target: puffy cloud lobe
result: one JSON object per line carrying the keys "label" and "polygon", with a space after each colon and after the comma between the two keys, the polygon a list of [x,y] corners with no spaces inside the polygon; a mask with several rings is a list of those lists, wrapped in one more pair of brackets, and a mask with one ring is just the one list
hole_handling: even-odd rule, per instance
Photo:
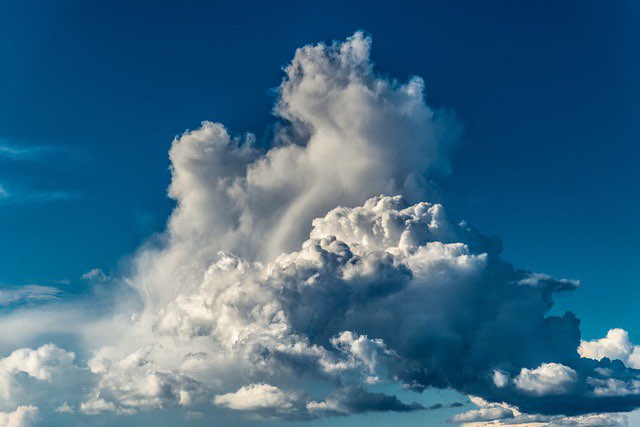
{"label": "puffy cloud lobe", "polygon": [[83,274],[81,277],[82,280],[97,282],[105,282],[109,280],[109,277],[105,274],[103,270],[99,268],[94,268],[89,271]]}
{"label": "puffy cloud lobe", "polygon": [[[465,224],[450,221],[442,205],[423,203],[411,205],[402,197],[378,196],[355,208],[339,207],[313,222],[313,229],[300,251],[281,255],[270,263],[249,262],[224,253],[206,272],[199,288],[190,293],[184,292],[157,314],[156,331],[186,341],[209,336],[227,355],[245,365],[255,381],[275,380],[296,389],[306,387],[290,377],[292,373],[356,384],[378,381],[380,372],[386,380],[395,379],[418,391],[430,386],[454,388],[535,411],[580,413],[598,404],[611,404],[594,397],[595,386],[587,380],[597,365],[583,365],[576,351],[579,341],[578,321],[569,313],[563,317],[547,317],[552,293],[567,290],[566,282],[556,282],[548,277],[529,284],[532,273],[516,270],[499,259],[490,242]],[[310,406],[339,412],[330,399]],[[628,408],[635,404],[631,400],[618,402]]]}
{"label": "puffy cloud lobe", "polygon": [[513,417],[513,412],[511,409],[498,405],[493,405],[470,411],[454,416],[451,421],[455,423],[475,422],[482,421],[489,421],[500,420]]}
{"label": "puffy cloud lobe", "polygon": [[104,413],[114,413],[120,415],[132,415],[136,413],[135,409],[127,408],[123,408],[118,406],[112,402],[96,397],[94,397],[89,400],[81,403],[80,406],[80,412],[85,415],[96,415]]}
{"label": "puffy cloud lobe", "polygon": [[26,427],[31,426],[33,422],[37,420],[38,416],[38,408],[31,405],[18,406],[13,412],[0,412],[0,426],[7,427]]}
{"label": "puffy cloud lobe", "polygon": [[0,391],[3,398],[9,400],[15,393],[16,381],[15,376],[19,373],[23,373],[30,377],[40,381],[51,381],[54,376],[60,377],[71,367],[75,357],[75,353],[65,351],[52,344],[47,344],[36,349],[24,348],[16,350],[7,357],[0,359]]}
{"label": "puffy cloud lobe", "polygon": [[501,388],[507,385],[509,381],[509,375],[506,373],[502,371],[498,370],[494,370],[492,377],[495,386]]}
{"label": "puffy cloud lobe", "polygon": [[475,396],[468,397],[479,409],[471,410],[453,417],[449,422],[460,423],[461,427],[488,427],[492,426],[529,427],[558,427],[562,426],[583,427],[628,427],[628,421],[626,415],[614,414],[591,414],[575,416],[554,416],[538,414],[531,414],[521,413],[517,408],[504,403],[493,403]]}
{"label": "puffy cloud lobe", "polygon": [[352,364],[360,364],[364,366],[370,375],[365,379],[369,383],[377,383],[379,379],[376,373],[382,360],[395,355],[393,351],[389,350],[381,339],[376,339],[372,340],[365,336],[360,336],[350,331],[344,331],[330,340],[331,344],[352,358]]}
{"label": "puffy cloud lobe", "polygon": [[285,122],[275,136],[271,149],[263,153],[253,146],[254,136],[234,137],[219,123],[204,122],[201,128],[187,132],[175,140],[170,151],[172,178],[169,194],[179,204],[171,216],[162,249],[143,248],[138,259],[139,275],[132,279],[151,303],[161,305],[177,284],[187,285],[188,279],[184,274],[201,274],[220,249],[245,257],[270,261],[282,253],[296,249],[307,238],[310,222],[338,205],[356,205],[379,193],[409,193],[418,199],[425,194],[425,175],[448,169],[446,153],[459,132],[449,113],[434,110],[425,104],[422,79],[415,78],[404,84],[376,76],[369,59],[370,39],[358,32],[345,42],[326,45],[306,46],[298,50],[279,89],[280,95],[275,111]]}
{"label": "puffy cloud lobe", "polygon": [[162,370],[155,366],[152,359],[153,351],[163,351],[158,348],[144,347],[114,362],[112,356],[105,354],[98,354],[89,361],[89,369],[100,378],[92,393],[90,398],[81,404],[80,411],[86,414],[97,414],[103,412],[114,412],[120,414],[131,414],[136,412],[135,408],[146,409],[158,409],[170,406],[189,406],[206,391],[206,387],[186,375],[179,372]]}
{"label": "puffy cloud lobe", "polygon": [[581,341],[578,351],[581,357],[597,360],[600,360],[606,357],[612,360],[620,360],[628,367],[636,369],[640,369],[640,346],[633,345],[629,339],[628,332],[622,329],[616,328],[608,331],[606,337],[599,339],[588,341]]}
{"label": "puffy cloud lobe", "polygon": [[536,395],[565,394],[571,391],[571,387],[577,380],[577,375],[576,371],[569,367],[556,363],[545,363],[534,369],[523,368],[518,376],[514,378],[514,382],[517,388],[526,392]]}
{"label": "puffy cloud lobe", "polygon": [[58,406],[55,410],[56,413],[63,414],[73,414],[74,412],[73,408],[66,402],[63,402],[62,404]]}
{"label": "puffy cloud lobe", "polygon": [[252,384],[241,388],[235,392],[223,394],[214,397],[214,402],[216,405],[238,410],[262,410],[266,409],[287,412],[293,408],[293,398],[281,390],[277,387],[267,384]]}

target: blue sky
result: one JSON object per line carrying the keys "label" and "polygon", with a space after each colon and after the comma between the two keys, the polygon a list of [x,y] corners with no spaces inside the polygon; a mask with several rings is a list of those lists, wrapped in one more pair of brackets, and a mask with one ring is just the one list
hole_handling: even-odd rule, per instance
{"label": "blue sky", "polygon": [[[6,291],[32,284],[59,288],[63,299],[91,292],[80,276],[96,267],[117,278],[127,274],[131,255],[152,235],[163,231],[175,203],[166,197],[171,178],[168,151],[175,136],[199,127],[202,120],[220,122],[235,133],[254,132],[258,147],[267,147],[275,131],[272,112],[285,67],[301,45],[344,39],[360,29],[373,38],[372,59],[378,72],[403,82],[416,74],[425,80],[427,104],[452,110],[464,132],[450,153],[451,175],[439,178],[441,200],[453,217],[466,219],[485,234],[501,236],[504,258],[520,268],[581,281],[580,290],[557,296],[553,314],[571,310],[578,316],[583,339],[600,338],[612,327],[626,328],[632,341],[640,343],[638,251],[640,202],[640,120],[640,6],[634,2],[558,2],[554,3],[476,2],[332,2],[311,5],[300,2],[80,2],[12,2],[0,4],[0,282]],[[348,422],[374,424],[388,416],[406,420],[408,426],[431,419],[431,412],[413,414],[356,416]],[[456,412],[432,411],[438,423]],[[15,349],[0,348],[4,356]]]}

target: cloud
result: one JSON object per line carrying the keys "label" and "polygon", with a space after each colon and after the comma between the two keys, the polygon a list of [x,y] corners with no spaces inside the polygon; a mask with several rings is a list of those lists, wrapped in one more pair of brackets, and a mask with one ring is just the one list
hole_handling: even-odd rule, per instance
{"label": "cloud", "polygon": [[576,371],[569,367],[556,363],[545,363],[534,369],[522,368],[519,374],[514,380],[515,386],[519,389],[532,394],[540,396],[558,394],[564,394],[570,392],[570,388],[577,380],[577,375]]}
{"label": "cloud", "polygon": [[144,347],[122,358],[115,359],[103,351],[96,354],[88,363],[89,370],[100,378],[91,394],[91,398],[81,406],[81,411],[85,413],[97,413],[108,411],[127,414],[134,413],[136,409],[159,409],[171,406],[189,406],[196,397],[202,395],[206,388],[186,375],[172,370],[165,371],[157,368],[154,364],[152,358],[154,352],[162,352],[162,348]]}
{"label": "cloud", "polygon": [[608,331],[606,337],[599,339],[588,341],[582,340],[578,348],[578,352],[581,357],[597,360],[600,360],[606,357],[612,360],[620,360],[628,367],[636,369],[640,369],[640,346],[633,345],[629,339],[628,332],[622,329],[616,328]]}
{"label": "cloud", "polygon": [[32,425],[32,422],[36,421],[38,416],[38,408],[31,405],[18,406],[13,412],[0,412],[0,425],[6,427],[27,427]]}
{"label": "cloud", "polygon": [[25,303],[33,301],[40,301],[56,299],[62,294],[61,290],[55,287],[38,285],[26,285],[22,286],[6,287],[0,290],[0,306],[15,304]]}
{"label": "cloud", "polygon": [[127,408],[122,408],[116,405],[112,402],[107,401],[101,398],[96,397],[91,399],[80,404],[80,412],[85,415],[98,415],[104,413],[114,413],[118,415],[132,415],[136,413],[135,409]]}
{"label": "cloud", "polygon": [[59,151],[59,148],[50,146],[21,146],[0,142],[0,159],[4,158],[10,160],[31,160],[40,158],[45,155]]}
{"label": "cloud", "polygon": [[73,408],[66,403],[68,402],[63,402],[63,404],[62,404],[55,409],[55,412],[61,414],[73,414],[74,412]]}
{"label": "cloud", "polygon": [[[446,388],[473,396],[479,408],[453,418],[464,423],[586,422],[614,416],[589,414],[628,411],[640,405],[640,395],[633,392],[639,372],[614,360],[581,357],[579,321],[571,312],[551,316],[554,294],[575,290],[580,282],[519,269],[502,259],[500,239],[488,237],[456,218],[438,201],[435,180],[449,171],[447,156],[460,131],[451,113],[426,105],[423,80],[414,77],[403,83],[377,75],[369,56],[371,39],[359,32],[342,42],[306,46],[298,50],[285,72],[274,111],[279,121],[270,147],[258,147],[252,134],[235,135],[219,123],[208,122],[175,138],[169,152],[172,176],[168,194],[177,203],[164,232],[137,250],[127,275],[93,297],[109,307],[93,317],[89,298],[64,307],[64,312],[28,312],[3,319],[4,331],[31,318],[29,329],[22,325],[19,339],[34,339],[51,331],[73,335],[66,343],[80,346],[86,379],[69,394],[59,395],[54,408],[67,401],[81,414],[98,416],[103,413],[129,415],[144,411],[180,408],[191,413],[205,405],[259,417],[308,418],[380,411],[414,411],[426,408],[374,390],[372,384],[392,385],[419,393],[430,388]],[[92,280],[104,277],[98,269],[84,276]]]}
{"label": "cloud", "polygon": [[0,205],[6,205],[30,203],[46,203],[60,201],[72,200],[77,198],[81,195],[75,192],[63,191],[47,191],[21,190],[7,190],[5,186],[0,186]]}
{"label": "cloud", "polygon": [[513,418],[513,412],[511,409],[503,407],[499,405],[495,405],[465,412],[457,415],[452,418],[450,422],[459,423],[477,422],[486,421],[502,420],[509,418]]}
{"label": "cloud", "polygon": [[336,415],[345,415],[369,412],[408,412],[427,409],[422,405],[418,403],[404,403],[395,396],[387,395],[383,393],[378,393],[370,392],[360,387],[347,387],[349,388],[340,389],[329,396],[322,402],[311,401],[307,403],[306,407],[310,414],[319,416]]}
{"label": "cloud", "polygon": [[538,414],[530,414],[522,413],[516,408],[503,403],[492,403],[474,396],[469,396],[470,400],[480,409],[468,411],[455,416],[449,421],[453,423],[460,423],[461,427],[488,427],[492,426],[521,427],[558,427],[562,426],[581,427],[628,427],[628,419],[626,415],[616,414],[590,414],[575,416],[553,416]]}
{"label": "cloud", "polygon": [[105,282],[109,280],[109,277],[105,274],[103,270],[99,268],[94,268],[89,271],[83,274],[81,277],[82,280],[97,282]]}
{"label": "cloud", "polygon": [[68,352],[52,344],[46,344],[36,349],[22,348],[14,351],[9,355],[0,360],[0,395],[5,403],[18,401],[22,396],[32,394],[23,390],[24,380],[22,374],[39,382],[63,382],[65,377],[72,372],[72,365],[76,355],[72,352]]}
{"label": "cloud", "polygon": [[218,395],[214,397],[214,404],[220,406],[240,411],[271,409],[279,411],[290,411],[293,407],[293,398],[281,390],[277,387],[267,384],[262,384],[252,384],[242,387],[235,392]]}

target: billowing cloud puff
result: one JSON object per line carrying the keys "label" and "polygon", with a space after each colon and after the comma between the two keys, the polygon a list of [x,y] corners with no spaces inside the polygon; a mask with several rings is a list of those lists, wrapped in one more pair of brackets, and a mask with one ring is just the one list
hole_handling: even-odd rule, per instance
{"label": "billowing cloud puff", "polygon": [[600,360],[606,357],[612,360],[620,360],[628,367],[636,369],[640,369],[640,346],[632,345],[628,335],[628,332],[622,329],[616,328],[608,331],[606,337],[590,341],[581,341],[578,352],[582,357],[596,360]]}
{"label": "billowing cloud puff", "polygon": [[[423,202],[411,204],[401,196],[376,196],[357,208],[337,207],[314,221],[310,236],[296,252],[282,254],[269,263],[247,260],[223,252],[197,282],[182,288],[176,297],[153,315],[153,327],[158,337],[177,339],[187,349],[199,342],[204,354],[217,357],[229,377],[235,366],[237,377],[249,378],[253,383],[244,385],[230,377],[231,389],[218,395],[217,405],[233,408],[235,401],[270,388],[274,397],[285,397],[298,412],[305,404],[308,412],[343,413],[352,406],[336,401],[349,395],[338,392],[319,401],[305,385],[309,379],[352,389],[378,381],[397,382],[418,392],[428,387],[450,387],[529,411],[545,413],[581,413],[601,405],[611,405],[592,378],[601,375],[595,368],[604,368],[578,356],[579,334],[577,321],[570,313],[560,317],[547,316],[553,293],[572,289],[568,281],[531,280],[531,273],[514,269],[500,259],[495,243],[462,222],[452,222],[442,205]],[[616,403],[626,410],[634,406],[638,396],[628,393]],[[484,418],[506,414],[506,408],[482,408]],[[105,364],[105,377],[122,375],[122,367]],[[126,406],[141,406],[139,402],[112,395]],[[609,378],[631,375],[618,367]],[[204,382],[191,372],[194,384]]]}
{"label": "billowing cloud puff", "polygon": [[414,201],[429,193],[425,172],[430,175],[448,170],[447,151],[459,132],[449,112],[430,109],[424,101],[424,83],[416,77],[403,84],[376,76],[369,58],[370,40],[359,32],[343,43],[327,46],[323,44],[301,48],[285,71],[286,75],[279,89],[280,95],[274,112],[287,122],[278,127],[271,149],[265,152],[255,147],[253,135],[235,137],[220,123],[204,122],[201,128],[187,132],[175,140],[171,148],[172,178],[169,195],[179,203],[170,220],[166,236],[167,244],[159,251],[145,251],[139,258],[140,275],[134,282],[146,290],[153,301],[164,303],[185,264],[204,270],[220,249],[251,259],[272,260],[283,252],[293,251],[307,238],[311,221],[339,205],[354,206],[379,193],[410,195]]}
{"label": "billowing cloud puff", "polygon": [[615,414],[590,414],[575,416],[559,416],[536,414],[528,414],[522,413],[516,408],[503,403],[492,403],[474,396],[469,396],[470,400],[480,409],[471,410],[453,417],[449,422],[461,423],[461,427],[488,427],[492,426],[521,427],[558,427],[562,426],[581,427],[628,427],[628,420],[625,415]]}
{"label": "billowing cloud puff", "polygon": [[577,374],[575,370],[561,364],[555,363],[545,363],[534,369],[523,368],[520,373],[514,380],[515,386],[519,389],[537,395],[562,394],[570,392],[570,388],[577,379]]}
{"label": "billowing cloud puff", "polygon": [[[397,385],[419,393],[430,388],[449,388],[473,396],[479,408],[453,418],[455,422],[504,423],[520,420],[545,423],[584,422],[595,412],[627,411],[640,405],[636,371],[623,353],[616,353],[626,366],[606,351],[597,351],[580,341],[579,320],[571,313],[550,315],[554,294],[574,290],[579,282],[517,269],[500,258],[501,242],[452,217],[441,203],[424,201],[435,197],[433,179],[448,171],[447,152],[459,132],[450,114],[426,106],[422,79],[414,78],[404,83],[377,76],[369,59],[370,39],[358,32],[343,43],[302,47],[286,69],[275,111],[280,120],[270,147],[258,148],[252,135],[235,136],[221,124],[209,122],[174,139],[170,152],[172,179],[168,195],[177,202],[164,233],[138,250],[129,275],[113,288],[116,310],[78,332],[90,378],[78,391],[74,400],[60,396],[54,407],[65,413],[127,415],[170,407],[227,410],[265,417],[304,418],[378,411],[413,411],[427,408],[372,389],[373,384]],[[5,372],[24,372],[40,381],[48,381],[48,365],[19,362],[32,353],[8,355]],[[66,366],[73,362],[73,353],[48,349]],[[97,269],[85,277],[94,280],[102,277]]]}
{"label": "billowing cloud puff", "polygon": [[252,384],[243,387],[233,393],[228,393],[215,396],[214,401],[216,405],[238,410],[251,410],[272,409],[278,411],[288,411],[292,409],[293,405],[293,399],[287,394],[276,387],[268,384]]}
{"label": "billowing cloud puff", "polygon": [[75,354],[59,348],[52,344],[47,344],[36,349],[24,348],[16,350],[6,357],[0,359],[0,396],[6,401],[11,401],[18,394],[19,382],[16,376],[21,373],[35,380],[49,382],[55,377],[59,379],[69,372],[75,357]]}
{"label": "billowing cloud puff", "polygon": [[0,426],[7,427],[27,427],[31,425],[33,421],[37,420],[38,414],[38,408],[31,405],[18,406],[13,412],[0,412]]}

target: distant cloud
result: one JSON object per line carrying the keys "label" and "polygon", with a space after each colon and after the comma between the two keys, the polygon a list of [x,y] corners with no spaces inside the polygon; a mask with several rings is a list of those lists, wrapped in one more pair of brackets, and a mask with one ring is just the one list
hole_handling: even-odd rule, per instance
{"label": "distant cloud", "polygon": [[518,409],[505,403],[489,402],[475,396],[469,396],[470,399],[478,408],[454,416],[449,422],[459,424],[463,427],[495,427],[499,426],[506,427],[572,427],[628,427],[627,415],[606,413],[600,414],[590,414],[575,416],[532,414],[521,413]]}
{"label": "distant cloud", "polygon": [[0,306],[14,304],[27,303],[25,302],[36,301],[49,300],[58,298],[62,291],[56,287],[37,285],[26,285],[24,286],[16,286],[0,288]]}
{"label": "distant cloud", "polygon": [[0,186],[0,206],[7,205],[48,203],[52,202],[72,200],[77,198],[81,195],[77,192],[57,191],[34,191],[28,190],[8,191],[5,186]]}
{"label": "distant cloud", "polygon": [[371,412],[410,412],[428,409],[418,403],[405,403],[393,395],[389,395],[378,392],[370,392],[361,387],[353,386],[337,390],[321,402],[312,401],[307,403],[306,407],[310,414],[319,416],[336,415],[346,415]]}
{"label": "distant cloud", "polygon": [[68,402],[63,402],[63,404],[62,404],[55,409],[55,412],[61,414],[73,414],[74,412],[73,408],[66,403]]}
{"label": "distant cloud", "polygon": [[288,411],[292,409],[294,399],[277,387],[267,384],[253,384],[243,387],[235,392],[218,395],[214,399],[214,404],[236,410],[264,410],[266,409],[280,411]]}
{"label": "distant cloud", "polygon": [[81,277],[82,280],[98,282],[104,282],[109,280],[109,277],[105,274],[103,270],[99,268],[94,268],[89,271],[83,274]]}
{"label": "distant cloud", "polygon": [[640,346],[632,344],[629,338],[628,332],[619,328],[608,330],[606,337],[599,339],[588,341],[582,340],[578,348],[578,352],[582,357],[597,360],[601,360],[606,357],[612,360],[620,360],[628,367],[636,369],[640,369]]}
{"label": "distant cloud", "polygon": [[530,394],[541,396],[570,393],[570,388],[577,380],[578,376],[576,371],[569,367],[556,363],[542,363],[539,367],[532,369],[522,368],[519,374],[514,380],[515,387]]}
{"label": "distant cloud", "polygon": [[0,159],[17,160],[33,160],[38,159],[46,155],[60,151],[60,147],[46,146],[27,146],[15,145],[4,142],[0,142]]}
{"label": "distant cloud", "polygon": [[0,426],[13,427],[27,427],[31,426],[33,422],[37,420],[38,416],[38,408],[32,405],[24,405],[17,407],[13,412],[0,412]]}
{"label": "distant cloud", "polygon": [[[57,201],[69,200],[77,198],[80,195],[76,192],[53,190],[55,191],[43,191],[24,188],[9,188],[14,186],[0,185],[0,206],[5,205],[35,203],[47,203]],[[38,160],[48,155],[56,153],[61,151],[60,147],[46,146],[23,146],[4,143],[0,141],[0,160],[15,161]]]}

